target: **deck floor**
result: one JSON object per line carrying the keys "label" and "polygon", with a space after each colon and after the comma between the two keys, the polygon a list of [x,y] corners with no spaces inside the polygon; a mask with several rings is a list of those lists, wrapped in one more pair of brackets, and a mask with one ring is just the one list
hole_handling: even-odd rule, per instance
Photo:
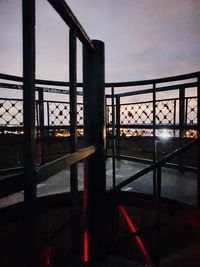
{"label": "deck floor", "polygon": [[[197,185],[197,175],[193,172],[188,171],[180,172],[177,170],[169,168],[162,168],[162,196],[165,197],[181,201],[188,204],[196,205]],[[69,192],[70,189],[69,168],[67,168],[37,186],[37,191],[38,197],[47,195],[52,194],[56,194],[65,192]],[[116,182],[118,183],[138,172],[149,165],[147,164],[125,160],[116,160]],[[144,193],[148,194],[152,194],[153,190],[153,176],[152,172],[147,174],[123,188],[124,191],[131,191]],[[0,203],[0,207],[4,207],[13,204],[17,202],[23,201],[23,192],[19,192],[8,197],[1,199]],[[112,160],[113,159],[109,158],[106,163],[107,189],[112,188],[112,178],[113,174],[112,167]],[[83,164],[79,162],[78,167],[78,182],[79,190],[83,190]]]}

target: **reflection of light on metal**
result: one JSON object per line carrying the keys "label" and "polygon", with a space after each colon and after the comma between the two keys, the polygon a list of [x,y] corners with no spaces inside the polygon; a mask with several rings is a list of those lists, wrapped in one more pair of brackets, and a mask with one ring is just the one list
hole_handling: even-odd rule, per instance
{"label": "reflection of light on metal", "polygon": [[[135,236],[135,237],[138,244],[145,258],[147,266],[150,267],[152,267],[152,265],[150,257],[142,241],[138,235]],[[136,233],[136,229],[128,214],[126,210],[123,206],[118,206],[119,209],[123,215],[130,229],[133,233]]]}
{"label": "reflection of light on metal", "polygon": [[165,129],[163,129],[161,133],[160,132],[159,137],[163,138],[164,139],[170,138],[171,136],[169,132]]}

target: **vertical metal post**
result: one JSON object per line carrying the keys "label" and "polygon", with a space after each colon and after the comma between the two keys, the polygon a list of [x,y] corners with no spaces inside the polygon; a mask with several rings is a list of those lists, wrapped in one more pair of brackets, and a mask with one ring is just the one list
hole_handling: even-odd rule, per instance
{"label": "vertical metal post", "polygon": [[188,98],[185,98],[185,111],[184,124],[187,125],[188,109]]}
{"label": "vertical metal post", "polygon": [[39,121],[38,130],[40,134],[39,135],[39,141],[40,151],[37,152],[41,154],[39,155],[40,159],[40,164],[44,164],[45,162],[44,154],[45,149],[44,142],[44,94],[42,89],[39,89],[38,92],[39,108]]}
{"label": "vertical metal post", "polygon": [[[69,70],[70,92],[70,153],[76,152],[77,147],[77,65],[76,67],[77,61],[77,51],[76,34],[76,30],[71,28],[69,34]],[[72,205],[71,212],[71,217],[72,221],[71,228],[71,241],[72,257],[73,265],[76,266],[77,262],[77,254],[78,256],[80,242],[79,237],[79,229],[78,206],[78,174],[77,163],[70,166],[70,189]]]}
{"label": "vertical metal post", "polygon": [[26,249],[25,253],[26,257],[26,266],[31,267],[36,267],[37,265],[36,252],[34,239],[35,237],[35,223],[36,201],[36,153],[35,130],[35,0],[23,0],[22,3],[23,25],[23,109],[24,131],[24,139],[23,158],[25,177],[27,186],[24,191],[24,212],[25,234],[26,243],[25,247]]}
{"label": "vertical metal post", "polygon": [[48,136],[49,134],[50,120],[50,116],[49,107],[49,101],[47,101],[47,120],[48,132]]}
{"label": "vertical metal post", "polygon": [[157,170],[157,174],[156,183],[157,183],[156,190],[156,267],[159,267],[160,265],[160,243],[161,245],[160,238],[160,207],[161,189],[161,174],[162,168],[160,167],[159,166]]}
{"label": "vertical metal post", "polygon": [[93,44],[95,48],[94,53],[89,52],[84,46],[83,53],[83,84],[84,106],[84,131],[85,145],[87,146],[96,144],[96,152],[85,160],[85,176],[87,180],[86,191],[87,196],[86,217],[86,222],[88,233],[89,263],[90,266],[96,266],[95,264],[100,261],[105,257],[106,249],[106,185],[105,162],[105,85],[104,62],[104,43],[97,40],[93,40]]}
{"label": "vertical metal post", "polygon": [[111,88],[112,100],[112,161],[113,177],[113,187],[115,187],[116,183],[116,172],[115,167],[116,169],[115,163],[115,159],[116,155],[115,150],[115,102],[114,91],[114,87]]}
{"label": "vertical metal post", "polygon": [[50,132],[49,127],[50,129],[50,118],[49,105],[49,101],[46,102],[47,110],[47,127],[48,125],[47,129],[46,134],[48,137],[46,140],[46,153],[45,158],[46,156],[46,160],[47,162],[50,154],[50,144],[49,140]]}
{"label": "vertical metal post", "polygon": [[119,159],[120,155],[120,96],[116,96],[116,149],[117,159]]}
{"label": "vertical metal post", "polygon": [[[185,88],[180,88],[179,91],[179,146],[182,147],[183,145],[184,132],[185,116]],[[183,171],[183,155],[181,154],[179,158],[179,171]]]}
{"label": "vertical metal post", "polygon": [[[197,90],[197,128],[198,126],[197,131],[198,137],[200,137],[200,76],[198,76],[197,81],[198,85]],[[197,161],[198,159],[197,165],[198,163],[197,170],[197,206],[200,207],[200,143],[198,143],[198,154]]]}
{"label": "vertical metal post", "polygon": [[106,129],[106,153],[105,151],[106,155],[105,154],[107,160],[108,157],[109,146],[110,140],[110,136],[109,127],[110,129],[109,120],[109,110],[108,99],[106,96],[105,103],[105,113]]}
{"label": "vertical metal post", "polygon": [[[156,162],[156,153],[157,155],[156,146],[156,85],[157,84],[153,83],[153,162]],[[153,173],[153,193],[155,197],[156,194],[156,170],[154,170]]]}
{"label": "vertical metal post", "polygon": [[173,122],[174,130],[174,139],[176,136],[176,105],[177,101],[175,98],[174,103],[174,118]]}

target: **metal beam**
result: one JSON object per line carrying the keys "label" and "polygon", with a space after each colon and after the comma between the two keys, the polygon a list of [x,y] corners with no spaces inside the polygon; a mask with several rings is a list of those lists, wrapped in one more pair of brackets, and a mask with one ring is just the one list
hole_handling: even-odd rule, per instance
{"label": "metal beam", "polygon": [[89,147],[82,149],[76,152],[60,158],[53,161],[42,166],[38,169],[38,182],[41,182],[52,176],[61,171],[65,169],[75,163],[81,160],[94,153],[96,149],[95,146],[89,146]]}
{"label": "metal beam", "polygon": [[86,221],[88,233],[89,263],[94,264],[95,267],[98,261],[102,261],[105,255],[106,225],[106,186],[105,163],[105,89],[104,56],[104,44],[100,41],[95,40],[93,43],[95,47],[95,53],[93,54],[89,53],[85,47],[83,51],[83,76],[84,86],[83,90],[84,96],[84,130],[85,146],[95,144],[97,145],[97,151],[90,157],[86,159],[85,166],[86,188],[87,201],[86,208]]}
{"label": "metal beam", "polygon": [[36,154],[35,131],[35,0],[22,0],[23,28],[23,106],[24,136],[23,157],[23,161],[25,176],[25,178],[28,182],[29,186],[25,188],[24,193],[24,220],[25,238],[26,242],[25,246],[26,250],[25,252],[26,262],[27,267],[37,267],[37,259],[35,243],[35,223],[36,201],[36,174],[35,170],[36,166]]}
{"label": "metal beam", "polygon": [[[69,35],[69,73],[70,89],[69,93],[70,99],[70,153],[74,153],[77,148],[77,40],[76,31],[74,28],[70,28]],[[70,166],[70,190],[72,203],[71,210],[71,222],[72,220],[71,229],[71,235],[70,233],[71,241],[71,247],[72,263],[75,267],[77,264],[78,253],[80,252],[80,225],[78,207],[79,206],[78,199],[78,167],[77,163]]]}
{"label": "metal beam", "polygon": [[192,73],[186,74],[181,75],[168,77],[162,78],[153,79],[147,80],[138,81],[122,82],[106,83],[106,87],[118,87],[135,86],[146,85],[155,83],[156,84],[161,83],[172,82],[181,80],[185,80],[189,79],[196,78],[200,75],[200,72],[196,72]]}
{"label": "metal beam", "polygon": [[66,23],[69,27],[75,29],[77,33],[77,36],[81,42],[85,45],[90,52],[94,52],[94,47],[92,42],[83,28],[77,19],[68,5],[64,0],[48,0],[49,4],[50,3],[60,16]]}
{"label": "metal beam", "polygon": [[180,148],[174,151],[173,153],[169,154],[160,160],[156,162],[142,170],[120,183],[114,188],[109,191],[110,193],[118,191],[125,186],[141,177],[142,176],[159,167],[163,166],[163,165],[186,151],[196,145],[199,144],[200,140],[200,137],[199,137],[194,140]]}

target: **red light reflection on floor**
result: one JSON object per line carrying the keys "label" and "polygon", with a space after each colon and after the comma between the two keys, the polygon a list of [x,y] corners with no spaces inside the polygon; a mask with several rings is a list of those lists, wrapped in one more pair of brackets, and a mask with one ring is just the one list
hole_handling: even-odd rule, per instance
{"label": "red light reflection on floor", "polygon": [[52,253],[52,246],[50,245],[45,246],[42,250],[41,255],[42,253],[43,266],[46,267],[52,267],[51,257]]}
{"label": "red light reflection on floor", "polygon": [[[137,236],[135,237],[138,244],[144,256],[146,263],[148,267],[152,267],[152,265],[151,260],[145,247],[144,246],[143,242],[142,241],[139,236]],[[131,231],[134,233],[136,232],[136,229],[127,212],[123,206],[118,206],[119,209],[123,215]]]}
{"label": "red light reflection on floor", "polygon": [[[89,259],[88,252],[88,233],[87,229],[85,229],[83,237],[83,260],[86,264],[88,261],[88,257]],[[84,212],[85,212],[87,205],[87,180],[85,176],[85,175],[84,176],[84,182],[83,199],[83,208]],[[85,167],[86,169],[85,163],[84,166],[84,174],[87,173],[86,172]]]}
{"label": "red light reflection on floor", "polygon": [[84,233],[83,239],[84,241],[84,245],[83,258],[84,262],[88,262],[88,234],[87,229]]}

